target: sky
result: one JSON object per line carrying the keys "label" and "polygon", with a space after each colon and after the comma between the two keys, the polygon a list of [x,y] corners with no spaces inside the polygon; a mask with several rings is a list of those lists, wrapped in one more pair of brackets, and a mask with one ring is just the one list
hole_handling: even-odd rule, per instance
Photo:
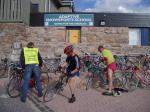
{"label": "sky", "polygon": [[74,0],[75,4],[75,10],[78,12],[116,12],[120,13],[118,12],[125,13],[150,13],[150,0]]}

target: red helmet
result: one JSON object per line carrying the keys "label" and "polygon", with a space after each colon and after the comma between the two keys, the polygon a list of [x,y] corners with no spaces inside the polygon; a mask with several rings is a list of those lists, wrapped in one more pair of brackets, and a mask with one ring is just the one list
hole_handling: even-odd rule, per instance
{"label": "red helmet", "polygon": [[71,45],[68,46],[64,48],[64,53],[66,54],[72,52],[73,52],[73,46]]}

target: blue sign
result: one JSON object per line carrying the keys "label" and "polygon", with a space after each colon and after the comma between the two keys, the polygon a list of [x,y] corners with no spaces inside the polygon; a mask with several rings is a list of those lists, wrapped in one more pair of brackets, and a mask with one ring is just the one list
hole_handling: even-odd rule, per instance
{"label": "blue sign", "polygon": [[44,25],[47,26],[94,26],[94,15],[92,14],[45,14],[44,17]]}

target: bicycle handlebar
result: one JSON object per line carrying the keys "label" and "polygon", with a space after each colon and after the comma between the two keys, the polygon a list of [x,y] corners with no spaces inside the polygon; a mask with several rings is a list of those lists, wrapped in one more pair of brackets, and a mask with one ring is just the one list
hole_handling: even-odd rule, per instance
{"label": "bicycle handlebar", "polygon": [[90,53],[85,52],[80,48],[78,47],[79,50],[85,55],[90,55]]}

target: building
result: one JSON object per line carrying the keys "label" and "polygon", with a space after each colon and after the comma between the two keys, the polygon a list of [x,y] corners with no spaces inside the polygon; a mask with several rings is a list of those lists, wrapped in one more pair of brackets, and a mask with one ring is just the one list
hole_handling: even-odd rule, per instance
{"label": "building", "polygon": [[72,0],[0,0],[0,22],[11,23],[20,23],[22,22],[29,25],[30,17],[30,13],[42,13],[59,12],[73,12],[74,10],[74,4]]}
{"label": "building", "polygon": [[[28,41],[34,41],[37,46],[39,47],[43,57],[47,56],[48,57],[55,54],[63,54],[63,48],[66,44],[70,43],[74,44],[76,48],[76,52],[81,53],[77,48],[80,47],[87,52],[94,53],[98,53],[97,50],[98,45],[104,45],[108,48],[112,50],[114,54],[138,53],[142,53],[149,52],[150,46],[150,13],[145,14],[131,13],[92,13],[74,12],[75,9],[73,4],[73,0],[18,0],[14,0],[17,5],[12,5],[9,1],[10,11],[3,6],[10,0],[0,0],[1,5],[0,9],[2,9],[0,15],[0,39],[1,37],[0,46],[1,44],[0,50],[3,54],[1,55],[5,55],[13,42],[17,40],[22,42],[24,47]],[[15,19],[17,15],[18,19]],[[14,6],[14,8],[11,7]]]}
{"label": "building", "polygon": [[[60,13],[62,14],[56,13],[39,13],[37,14],[31,14],[31,17],[30,26],[34,26],[35,28],[39,26],[44,28],[49,29],[60,27],[64,28],[64,37],[63,37],[66,42],[70,42],[77,45],[81,46],[86,49],[84,50],[90,49],[96,49],[99,44],[104,45],[110,49],[116,54],[119,53],[119,54],[130,53],[142,53],[147,52],[149,51],[150,39],[150,14],[124,13],[72,13]],[[59,30],[55,30],[55,32],[59,32]],[[55,34],[53,31],[51,35]],[[74,19],[73,21],[70,19]],[[92,50],[91,51],[88,52],[92,52]]]}
{"label": "building", "polygon": [[73,12],[74,10],[73,6],[74,7],[73,3],[74,4],[72,0],[31,0],[31,13],[44,12],[48,12],[46,13],[51,12]]}

